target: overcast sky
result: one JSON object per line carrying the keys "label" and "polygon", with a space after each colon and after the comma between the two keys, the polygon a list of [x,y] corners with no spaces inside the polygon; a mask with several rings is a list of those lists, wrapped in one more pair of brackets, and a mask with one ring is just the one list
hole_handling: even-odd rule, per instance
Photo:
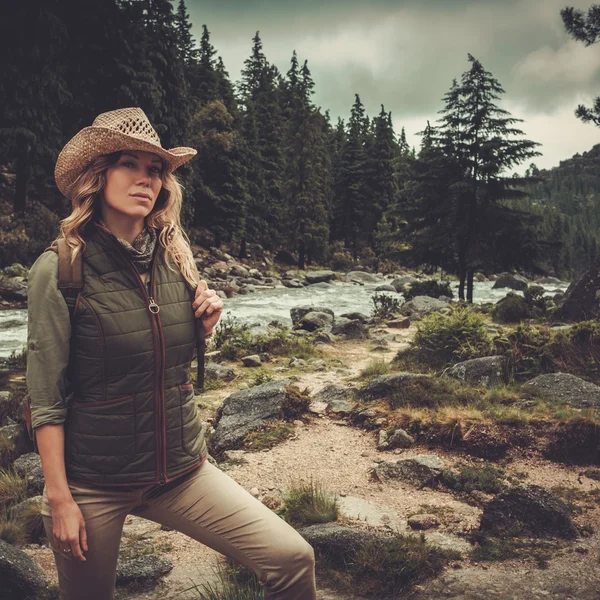
{"label": "overcast sky", "polygon": [[407,0],[387,1],[331,0],[327,1],[299,0],[187,0],[195,38],[200,41],[203,23],[207,25],[213,45],[222,58],[232,81],[238,81],[244,60],[250,56],[253,35],[259,30],[265,56],[284,74],[289,68],[292,51],[296,50],[300,64],[306,59],[315,83],[313,102],[324,111],[329,108],[333,124],[340,117],[348,120],[355,93],[359,94],[370,118],[379,113],[382,105],[391,112],[396,132],[405,127],[409,143],[419,147],[421,131],[428,120],[435,121],[442,106],[442,98],[455,78],[471,67],[466,54],[471,53],[500,83],[505,91],[499,105],[525,121],[519,125],[529,139],[540,142],[543,155],[534,159],[539,168],[549,168],[578,152],[586,151],[600,141],[600,128],[580,122],[573,113],[579,103],[589,106],[600,92],[600,44],[588,47],[568,37],[560,17],[560,9],[567,5],[587,10],[594,0]]}

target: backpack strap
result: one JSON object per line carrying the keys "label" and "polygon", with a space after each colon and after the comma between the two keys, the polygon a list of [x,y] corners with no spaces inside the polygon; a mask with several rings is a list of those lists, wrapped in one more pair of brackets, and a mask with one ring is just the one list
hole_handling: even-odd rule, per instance
{"label": "backpack strap", "polygon": [[83,286],[83,269],[81,252],[78,253],[72,265],[70,263],[70,250],[64,238],[57,240],[57,251],[59,259],[58,280],[58,286],[64,297],[68,307],[71,320],[72,321],[78,295]]}

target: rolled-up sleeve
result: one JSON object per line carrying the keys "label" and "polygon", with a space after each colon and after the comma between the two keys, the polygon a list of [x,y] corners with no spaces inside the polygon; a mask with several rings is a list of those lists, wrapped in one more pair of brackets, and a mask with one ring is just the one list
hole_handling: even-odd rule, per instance
{"label": "rolled-up sleeve", "polygon": [[27,360],[26,382],[30,399],[32,429],[47,424],[62,424],[66,419],[68,410],[66,405],[65,380],[69,358],[71,327],[68,307],[62,294],[58,288],[58,255],[52,251],[46,251],[39,256],[30,269],[28,279],[27,301],[28,305]]}

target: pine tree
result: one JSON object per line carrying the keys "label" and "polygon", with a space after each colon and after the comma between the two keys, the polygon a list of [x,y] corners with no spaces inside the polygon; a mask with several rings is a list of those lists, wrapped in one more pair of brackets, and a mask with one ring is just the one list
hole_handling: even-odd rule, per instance
{"label": "pine tree", "polygon": [[365,211],[365,207],[369,201],[365,191],[365,176],[367,157],[365,151],[365,146],[367,135],[365,113],[364,107],[358,94],[355,94],[355,100],[347,126],[347,136],[342,148],[335,185],[336,195],[336,202],[334,220],[335,226],[334,235],[336,239],[343,239],[346,247],[351,248],[355,261],[358,256],[362,219]]}
{"label": "pine tree", "polygon": [[59,1],[53,0],[44,1],[26,0],[16,3],[3,3],[0,15],[0,67],[2,74],[0,87],[0,163],[14,163],[16,172],[16,186],[14,204],[14,211],[22,215],[26,210],[28,185],[32,176],[41,169],[52,173],[51,167],[62,142],[62,111],[72,100],[66,85],[65,59],[68,40],[66,28],[60,17]]}
{"label": "pine tree", "polygon": [[[600,5],[592,5],[588,10],[586,15],[583,11],[570,7],[563,8],[560,13],[566,30],[575,40],[584,42],[587,47],[596,43],[600,40]],[[600,126],[600,96],[594,99],[594,103],[592,108],[585,107],[584,105],[579,105],[575,112],[576,117],[580,119],[584,122],[593,122],[595,125]]]}
{"label": "pine tree", "polygon": [[504,172],[539,154],[535,149],[538,143],[516,137],[524,134],[513,125],[523,120],[511,117],[508,111],[500,108],[494,103],[504,91],[499,83],[470,53],[471,68],[462,75],[460,85],[454,80],[450,91],[444,96],[445,106],[434,134],[435,141],[445,152],[447,156],[456,157],[464,173],[463,198],[457,224],[459,296],[463,300],[465,284],[467,289],[467,301],[473,302],[473,279],[476,268],[481,267],[481,258],[486,241],[484,222],[498,222],[498,214],[503,211],[502,202],[507,199],[520,197],[525,194],[519,189],[526,181],[522,178],[505,177]]}
{"label": "pine tree", "polygon": [[179,0],[177,11],[174,18],[174,24],[177,35],[177,43],[179,51],[179,55],[181,59],[187,67],[196,64],[199,59],[199,52],[194,41],[191,31],[192,26],[184,0]]}

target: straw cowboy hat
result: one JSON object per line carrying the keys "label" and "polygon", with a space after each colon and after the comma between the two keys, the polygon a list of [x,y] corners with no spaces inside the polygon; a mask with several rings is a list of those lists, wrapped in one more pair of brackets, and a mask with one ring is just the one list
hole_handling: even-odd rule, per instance
{"label": "straw cowboy hat", "polygon": [[169,150],[162,148],[160,140],[143,110],[137,107],[132,107],[115,110],[98,115],[91,126],[83,128],[64,146],[57,159],[55,169],[55,178],[57,186],[63,195],[70,199],[73,184],[90,161],[97,156],[123,150],[141,150],[154,153],[161,157],[169,173],[186,162],[198,153],[195,149],[187,147],[177,147]]}

